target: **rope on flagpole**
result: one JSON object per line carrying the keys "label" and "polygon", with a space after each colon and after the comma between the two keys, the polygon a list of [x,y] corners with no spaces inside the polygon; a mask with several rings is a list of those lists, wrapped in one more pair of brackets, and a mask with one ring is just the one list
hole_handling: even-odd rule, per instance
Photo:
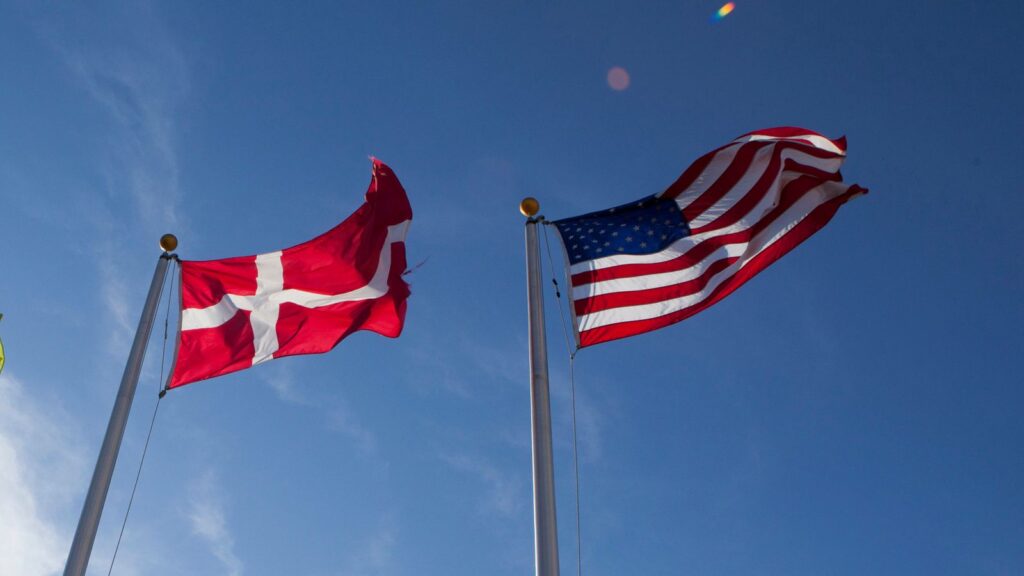
{"label": "rope on flagpole", "polygon": [[[158,382],[158,399],[162,398],[162,394],[159,394],[160,388],[164,382],[163,375],[164,375],[166,351],[168,338],[169,314],[172,296],[174,292],[174,285],[175,275],[172,267],[170,283],[165,311],[165,318],[163,336],[163,343],[161,351],[160,378]],[[179,259],[175,256],[172,260],[172,266],[180,266]]]}
{"label": "rope on flagpole", "polygon": [[[578,348],[574,349],[568,333],[567,324],[561,301],[561,295],[553,262],[547,228],[544,228],[544,241],[547,252],[552,281],[555,291],[556,298],[559,302],[558,308],[560,320],[569,360],[569,374],[571,397],[572,427],[572,439],[573,459],[575,475],[575,501],[576,523],[577,557],[577,576],[582,576],[581,516],[580,509],[580,480],[577,435],[576,391],[574,373],[574,361]],[[544,221],[545,226],[550,224]]]}
{"label": "rope on flagpole", "polygon": [[[163,393],[159,393],[153,412],[148,432],[140,460],[136,476],[115,547],[108,570],[107,576],[111,575],[123,536],[138,486],[143,466],[154,427],[159,407],[164,395]],[[174,276],[172,271],[165,315],[163,342],[161,354],[160,376],[157,387],[162,386],[168,336],[168,329],[170,302],[173,292]],[[177,262],[176,257],[171,262]]]}

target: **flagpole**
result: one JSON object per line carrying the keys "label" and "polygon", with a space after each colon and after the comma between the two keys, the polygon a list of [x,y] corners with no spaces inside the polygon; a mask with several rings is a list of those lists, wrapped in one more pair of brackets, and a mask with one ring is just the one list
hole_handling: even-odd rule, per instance
{"label": "flagpole", "polygon": [[166,234],[160,238],[160,246],[163,251],[158,261],[112,411],[111,415],[66,564],[63,576],[83,576],[87,568],[100,519],[112,476],[137,385],[166,274],[167,267],[172,257],[171,253],[177,246],[177,240],[172,234]]}
{"label": "flagpole", "polygon": [[531,378],[532,468],[533,476],[535,552],[535,576],[559,576],[556,510],[555,502],[547,352],[544,317],[541,264],[537,225],[543,218],[536,216],[540,207],[536,199],[527,197],[520,203],[520,210],[527,218],[525,229],[528,297],[529,355]]}

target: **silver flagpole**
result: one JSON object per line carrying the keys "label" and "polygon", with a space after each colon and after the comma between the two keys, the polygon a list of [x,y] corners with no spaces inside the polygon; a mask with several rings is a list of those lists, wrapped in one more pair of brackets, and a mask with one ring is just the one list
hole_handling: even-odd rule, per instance
{"label": "silver flagpole", "polygon": [[535,198],[525,198],[520,205],[520,211],[528,218],[525,227],[530,344],[529,353],[531,376],[532,467],[533,473],[535,554],[536,576],[559,576],[556,510],[555,501],[547,354],[542,285],[541,262],[537,226],[542,218],[536,216],[539,210],[539,204]]}
{"label": "silver flagpole", "polygon": [[160,240],[160,246],[164,251],[158,261],[112,411],[106,432],[65,567],[64,576],[83,576],[86,572],[102,511],[108,491],[123,435],[133,400],[160,297],[172,251],[177,247],[177,240],[172,234],[165,234]]}

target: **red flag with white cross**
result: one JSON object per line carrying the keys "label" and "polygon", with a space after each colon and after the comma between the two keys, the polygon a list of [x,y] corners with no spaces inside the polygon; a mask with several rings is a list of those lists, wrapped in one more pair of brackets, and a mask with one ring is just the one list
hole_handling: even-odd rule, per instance
{"label": "red flag with white cross", "polygon": [[283,356],[326,352],[351,333],[364,329],[395,338],[402,331],[409,289],[402,276],[406,268],[404,239],[413,214],[404,190],[391,169],[374,158],[373,177],[363,205],[339,225],[313,240],[279,251],[258,255],[206,261],[181,261],[181,308],[175,365],[168,389],[244,369]]}

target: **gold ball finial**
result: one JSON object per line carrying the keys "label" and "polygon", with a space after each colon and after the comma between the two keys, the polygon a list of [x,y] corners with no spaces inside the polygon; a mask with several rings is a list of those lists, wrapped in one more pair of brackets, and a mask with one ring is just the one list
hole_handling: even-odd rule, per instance
{"label": "gold ball finial", "polygon": [[168,253],[173,252],[177,248],[178,244],[178,239],[172,234],[164,234],[160,239],[159,244],[161,249]]}
{"label": "gold ball finial", "polygon": [[525,197],[520,204],[520,211],[524,216],[531,217],[535,216],[539,211],[539,204],[538,200],[532,197]]}

